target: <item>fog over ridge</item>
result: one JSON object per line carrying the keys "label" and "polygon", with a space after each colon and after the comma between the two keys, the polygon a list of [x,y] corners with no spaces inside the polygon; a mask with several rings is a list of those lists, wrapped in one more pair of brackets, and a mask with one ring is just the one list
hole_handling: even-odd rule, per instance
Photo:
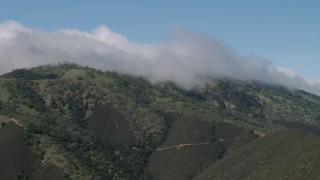
{"label": "fog over ridge", "polygon": [[229,77],[241,80],[256,80],[268,83],[279,84],[292,88],[300,89],[320,95],[320,87],[319,80],[310,80],[285,68],[275,67],[271,62],[257,57],[242,55],[224,43],[210,36],[179,29],[175,33],[175,38],[168,42],[157,44],[147,44],[132,42],[122,35],[112,31],[107,26],[101,26],[89,32],[84,32],[74,29],[59,30],[51,32],[28,28],[15,21],[5,21],[0,24],[0,74],[5,73],[17,68],[33,67],[40,65],[64,62],[76,63],[82,65],[104,70],[110,70],[132,75],[144,77],[152,82],[172,81],[182,88],[189,89],[198,86],[204,86],[206,77]]}

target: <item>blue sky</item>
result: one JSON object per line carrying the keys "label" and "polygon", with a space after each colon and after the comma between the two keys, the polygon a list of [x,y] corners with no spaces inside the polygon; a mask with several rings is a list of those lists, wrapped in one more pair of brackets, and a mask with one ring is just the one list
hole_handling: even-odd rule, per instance
{"label": "blue sky", "polygon": [[164,41],[172,30],[180,28],[207,34],[225,42],[240,53],[258,56],[272,61],[275,65],[289,68],[302,75],[313,78],[320,77],[320,25],[319,21],[320,15],[320,1],[312,0],[304,1],[290,0],[277,1],[273,0],[257,1],[242,0],[237,1],[221,0],[184,1],[180,0],[173,1],[165,0],[161,1],[143,0],[70,0],[64,1],[58,0],[54,1],[34,0],[27,1],[15,0],[2,0],[0,10],[0,21],[13,20],[20,22],[26,27],[51,31],[59,29],[78,29],[82,31],[90,31],[100,25],[104,24],[114,31],[124,35],[132,41],[147,43],[158,43]]}

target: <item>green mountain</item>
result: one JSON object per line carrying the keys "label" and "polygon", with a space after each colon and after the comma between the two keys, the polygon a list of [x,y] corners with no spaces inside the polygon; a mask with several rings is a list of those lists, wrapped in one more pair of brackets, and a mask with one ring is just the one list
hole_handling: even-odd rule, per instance
{"label": "green mountain", "polygon": [[57,65],[36,67],[29,69],[17,69],[0,77],[0,179],[206,179],[317,179],[320,175],[320,122],[320,97],[300,90],[290,90],[284,87],[256,82],[244,82],[225,78],[213,79],[204,87],[186,91],[169,82],[153,84],[141,77],[134,77],[114,72],[105,72],[72,64],[61,64]]}

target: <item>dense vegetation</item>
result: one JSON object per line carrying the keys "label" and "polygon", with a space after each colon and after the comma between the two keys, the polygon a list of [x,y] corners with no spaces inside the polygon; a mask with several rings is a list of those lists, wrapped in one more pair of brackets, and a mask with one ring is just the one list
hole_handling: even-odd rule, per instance
{"label": "dense vegetation", "polygon": [[[28,69],[19,69],[3,75],[0,79],[0,133],[6,134],[13,124],[17,124],[16,131],[21,133],[28,153],[25,158],[35,159],[32,168],[14,165],[20,171],[10,171],[11,174],[5,173],[4,169],[0,169],[0,179],[12,176],[19,179],[42,179],[63,177],[67,179],[177,179],[208,178],[212,177],[230,179],[234,177],[245,178],[272,177],[272,173],[262,173],[251,167],[231,165],[229,163],[242,161],[238,156],[247,157],[253,167],[266,156],[259,157],[251,152],[268,154],[261,149],[275,149],[288,139],[295,138],[297,134],[283,129],[296,128],[315,134],[320,122],[320,97],[298,90],[288,90],[283,87],[263,84],[258,82],[243,82],[227,79],[214,79],[204,87],[188,91],[182,89],[169,82],[156,84],[151,84],[143,78],[124,75],[113,72],[103,72],[86,67],[81,67],[74,64],[60,64],[55,66],[45,66]],[[300,131],[306,141],[291,141],[294,147],[302,145],[309,147],[307,157],[318,158],[319,139]],[[300,159],[304,157],[304,148],[289,152],[284,148],[269,156],[271,162],[265,166],[271,168],[278,166],[276,160],[284,151],[288,154],[284,159],[294,163],[291,157],[301,156]],[[15,137],[14,133],[0,137],[1,147],[9,146],[4,143],[16,146],[18,142],[1,140],[5,137]],[[292,166],[280,165],[284,172],[275,176],[281,178],[290,175]],[[280,144],[269,143],[270,139],[279,139]],[[311,166],[320,172],[320,166]],[[9,149],[0,148],[2,154]],[[300,171],[303,175],[309,171]],[[310,162],[302,162],[301,166]],[[243,173],[234,175],[237,171]]]}

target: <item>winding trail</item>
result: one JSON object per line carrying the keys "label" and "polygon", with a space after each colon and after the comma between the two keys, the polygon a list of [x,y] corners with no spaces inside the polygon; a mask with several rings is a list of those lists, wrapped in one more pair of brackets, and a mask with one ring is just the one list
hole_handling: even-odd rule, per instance
{"label": "winding trail", "polygon": [[[205,145],[216,144],[214,143],[229,141],[239,139],[240,137],[234,137],[236,138],[226,139],[220,139],[216,142],[210,142],[194,143],[188,143],[176,145],[162,148],[157,148],[156,151],[161,151],[173,149],[177,149],[178,150],[185,147],[194,146]],[[241,137],[242,138],[246,139],[250,137]]]}
{"label": "winding trail", "polygon": [[202,143],[193,143],[181,144],[173,146],[166,147],[162,148],[157,148],[156,151],[162,151],[176,148],[179,149],[185,147],[192,146],[205,145],[214,144],[217,142],[206,142]]}
{"label": "winding trail", "polygon": [[12,118],[11,119],[12,121],[18,125],[22,127],[25,126],[23,124],[19,123],[16,119]]}

